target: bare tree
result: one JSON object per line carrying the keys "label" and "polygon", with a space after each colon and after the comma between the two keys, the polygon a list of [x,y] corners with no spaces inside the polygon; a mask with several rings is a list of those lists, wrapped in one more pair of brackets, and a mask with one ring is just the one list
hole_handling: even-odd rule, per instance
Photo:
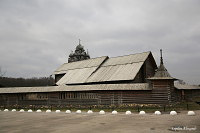
{"label": "bare tree", "polygon": [[5,71],[3,72],[0,66],[0,77],[1,77],[5,76],[6,72]]}

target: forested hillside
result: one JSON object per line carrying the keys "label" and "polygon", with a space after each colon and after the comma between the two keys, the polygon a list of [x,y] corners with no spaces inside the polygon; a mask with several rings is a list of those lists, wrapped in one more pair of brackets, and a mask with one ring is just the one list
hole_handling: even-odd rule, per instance
{"label": "forested hillside", "polygon": [[54,85],[54,80],[52,77],[48,77],[34,78],[36,77],[32,78],[18,78],[4,77],[0,77],[0,87],[26,87],[41,86],[45,86]]}

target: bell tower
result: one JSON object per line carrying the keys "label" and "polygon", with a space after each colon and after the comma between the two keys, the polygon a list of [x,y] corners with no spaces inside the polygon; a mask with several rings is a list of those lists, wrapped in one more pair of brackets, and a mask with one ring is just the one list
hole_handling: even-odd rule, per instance
{"label": "bell tower", "polygon": [[175,101],[175,96],[176,98],[175,94],[174,85],[174,81],[178,79],[171,77],[171,76],[167,70],[164,65],[162,53],[162,48],[160,51],[161,58],[160,56],[160,65],[156,71],[154,76],[150,78],[147,79],[151,81],[152,91],[152,95],[158,95],[156,96],[160,99],[159,100],[163,102],[163,104],[169,104]]}

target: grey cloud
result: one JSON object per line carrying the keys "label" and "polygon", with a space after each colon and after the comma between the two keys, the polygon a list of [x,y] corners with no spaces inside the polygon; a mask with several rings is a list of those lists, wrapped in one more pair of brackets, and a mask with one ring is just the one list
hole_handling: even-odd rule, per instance
{"label": "grey cloud", "polygon": [[11,0],[1,0],[0,3],[0,43],[1,47],[0,52],[0,66],[7,71],[6,76],[20,77],[49,76],[58,66],[67,61],[70,51],[75,49],[79,38],[82,40],[82,44],[88,49],[92,57],[108,55],[112,57],[147,51],[152,51],[158,65],[159,63],[159,50],[161,47],[164,51],[165,64],[172,76],[182,79],[191,84],[199,84],[200,76],[198,69],[200,66],[199,60],[200,56],[199,52],[200,48],[200,18],[199,14],[200,10],[199,6],[200,2],[195,0],[183,0],[179,1],[171,0],[165,1],[155,0],[154,2],[142,0],[138,1],[127,0],[123,1],[119,0],[67,0],[19,0],[15,1]]}

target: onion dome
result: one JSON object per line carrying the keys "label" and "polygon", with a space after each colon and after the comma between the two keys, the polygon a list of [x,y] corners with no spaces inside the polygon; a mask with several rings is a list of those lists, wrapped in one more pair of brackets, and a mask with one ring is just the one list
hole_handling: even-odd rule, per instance
{"label": "onion dome", "polygon": [[76,50],[80,50],[84,49],[84,48],[80,43],[76,48]]}

